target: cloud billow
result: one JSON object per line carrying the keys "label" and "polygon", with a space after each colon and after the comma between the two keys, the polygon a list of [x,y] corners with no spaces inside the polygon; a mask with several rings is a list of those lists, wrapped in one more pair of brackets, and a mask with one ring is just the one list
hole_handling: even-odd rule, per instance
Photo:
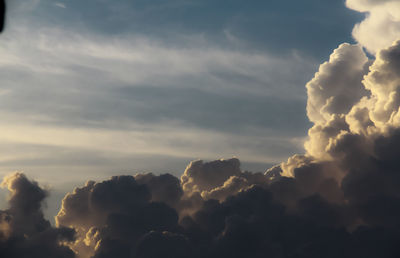
{"label": "cloud billow", "polygon": [[397,40],[400,32],[400,7],[397,0],[347,0],[346,3],[348,7],[357,11],[364,12],[368,14],[365,20],[356,25],[353,30],[353,37],[361,44],[371,53],[376,54],[379,50],[391,45],[393,41]]}

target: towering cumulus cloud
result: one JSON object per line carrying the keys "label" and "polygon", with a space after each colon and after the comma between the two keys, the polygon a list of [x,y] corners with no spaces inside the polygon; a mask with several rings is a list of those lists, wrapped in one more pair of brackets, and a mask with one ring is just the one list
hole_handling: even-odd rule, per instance
{"label": "towering cumulus cloud", "polygon": [[[101,182],[88,181],[84,186],[78,187],[64,197],[54,228],[43,217],[40,205],[48,193],[21,174],[14,174],[4,179],[3,183],[11,192],[8,209],[0,212],[0,257],[6,257],[151,258],[159,257],[178,258],[264,257],[279,258],[383,258],[396,258],[400,256],[400,129],[400,41],[396,41],[400,34],[400,1],[347,0],[349,8],[369,13],[366,20],[355,27],[354,33],[359,45],[341,44],[332,54],[306,86],[308,95],[307,114],[313,124],[305,145],[305,154],[295,156],[263,173],[253,173],[241,170],[240,161],[236,158],[206,162],[200,160],[190,162],[180,179],[170,175],[139,174],[134,176],[117,176]],[[372,59],[367,58],[364,48],[375,55]]]}

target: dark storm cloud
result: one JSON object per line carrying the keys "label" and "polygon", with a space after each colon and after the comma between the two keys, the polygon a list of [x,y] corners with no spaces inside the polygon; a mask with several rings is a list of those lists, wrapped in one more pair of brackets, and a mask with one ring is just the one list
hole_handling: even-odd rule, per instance
{"label": "dark storm cloud", "polygon": [[[188,258],[197,257],[188,239],[184,235],[176,234],[168,232],[157,232],[153,231],[142,237],[142,239],[138,242],[138,246],[134,257],[141,258],[152,258],[165,257],[184,258]],[[158,248],[154,248],[155,245]]]}
{"label": "dark storm cloud", "polygon": [[[166,203],[173,204],[180,200],[180,194],[174,195],[170,190],[182,191],[176,184],[176,179],[168,175],[164,175],[157,177],[148,174],[146,179],[143,175],[138,180],[148,184],[140,184],[131,176],[119,176],[99,183],[89,182],[82,188],[77,188],[64,198],[62,208],[56,219],[58,225],[64,225],[72,227],[79,226],[78,233],[79,239],[72,248],[79,253],[84,253],[91,245],[96,246],[95,250],[88,250],[96,257],[129,257],[137,241],[151,230],[158,231],[178,231],[178,215],[176,211],[165,203],[154,201],[158,199],[166,200],[169,196],[171,198]],[[164,181],[163,189],[158,188],[155,184],[162,184]],[[172,180],[172,185],[168,186],[168,182]],[[150,189],[154,191],[153,197]],[[162,196],[163,192],[168,195]]]}
{"label": "dark storm cloud", "polygon": [[[359,224],[364,208],[347,202],[342,198],[331,199],[332,192],[343,192],[335,180],[323,179],[320,173],[322,165],[315,164],[296,169],[296,178],[285,178],[272,182],[264,178],[263,184],[258,183],[231,195],[223,201],[211,200],[201,200],[195,204],[195,211],[190,215],[181,215],[178,223],[178,212],[161,203],[149,201],[148,197],[142,198],[138,195],[132,195],[128,193],[150,185],[153,189],[148,192],[159,197],[160,191],[149,179],[160,182],[175,181],[170,187],[183,190],[176,185],[177,179],[167,175],[156,176],[152,175],[138,175],[139,180],[145,178],[144,185],[139,186],[133,177],[113,178],[98,184],[105,197],[98,199],[105,202],[101,207],[102,212],[110,212],[103,223],[89,229],[82,237],[87,249],[92,245],[94,257],[259,257],[267,255],[273,257],[377,257],[385,251],[385,257],[395,257],[398,253],[397,245],[400,235],[394,223],[388,221],[386,225],[380,225],[370,220]],[[75,216],[71,226],[82,229],[95,221],[98,214],[79,208],[81,203],[91,199],[90,195],[95,194],[97,186],[90,182],[86,187],[90,187],[89,196],[80,196],[80,189],[65,198],[63,205],[63,213]],[[203,164],[208,168],[198,170],[198,173],[205,173],[205,178],[214,168],[214,173],[218,174],[225,169],[229,170],[237,160],[229,160],[225,162],[217,161]],[[186,203],[190,201],[180,194],[171,197],[175,206],[176,202]],[[279,196],[284,193],[293,199],[294,206],[288,206]],[[387,216],[396,217],[395,208],[385,211]],[[81,251],[83,247],[75,244],[72,248],[85,257]],[[79,221],[89,214],[88,221],[81,225]],[[295,191],[281,191],[291,181],[289,187]],[[124,192],[133,199],[126,202]],[[72,215],[78,210],[84,213],[78,216]],[[74,195],[78,203],[70,203]],[[128,187],[120,186],[125,179]],[[143,201],[135,202],[137,196]],[[318,189],[316,185],[323,186]]]}
{"label": "dark storm cloud", "polygon": [[67,247],[61,244],[61,242],[69,242],[74,240],[74,230],[62,227],[56,229],[50,225],[50,222],[45,219],[42,210],[42,203],[47,195],[46,191],[39,187],[35,181],[29,181],[23,174],[17,173],[4,178],[2,185],[8,188],[11,193],[8,203],[10,208],[0,211],[0,257],[18,258],[29,257],[35,258],[46,257],[56,257],[71,258],[75,257],[74,253]]}
{"label": "dark storm cloud", "polygon": [[284,52],[291,49],[297,49],[320,58],[326,56],[332,48],[341,42],[349,40],[349,36],[353,25],[363,17],[345,8],[342,1],[329,1],[323,2],[315,0],[297,1],[290,0],[254,1],[249,4],[239,0],[227,1],[187,1],[175,0],[166,2],[157,0],[147,1],[129,1],[125,0],[113,1],[104,1],[92,0],[83,2],[74,0],[75,1],[59,1],[67,8],[60,8],[50,1],[42,1],[41,6],[45,8],[33,14],[39,17],[45,17],[47,22],[57,23],[67,27],[81,27],[107,34],[119,34],[128,32],[155,37],[167,42],[176,43],[176,35],[202,35],[208,39],[233,47],[247,48],[271,51],[275,53]]}
{"label": "dark storm cloud", "polygon": [[134,177],[139,184],[143,184],[147,186],[151,192],[151,200],[154,202],[161,202],[165,203],[171,207],[177,207],[180,200],[183,195],[183,191],[180,185],[180,181],[176,177],[169,174],[163,174],[159,176],[156,176],[150,173],[151,174],[139,174]]}

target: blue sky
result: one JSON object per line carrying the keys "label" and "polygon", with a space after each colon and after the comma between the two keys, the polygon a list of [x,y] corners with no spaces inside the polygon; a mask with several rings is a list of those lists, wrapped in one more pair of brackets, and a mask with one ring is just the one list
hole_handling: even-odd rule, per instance
{"label": "blue sky", "polygon": [[6,31],[0,37],[0,113],[2,120],[0,127],[3,136],[0,142],[0,173],[4,175],[15,170],[22,171],[55,189],[66,189],[76,182],[113,175],[139,172],[170,173],[180,175],[190,160],[197,159],[211,160],[235,156],[241,159],[243,169],[262,171],[294,154],[303,152],[303,142],[310,124],[306,117],[306,100],[305,83],[312,78],[320,63],[327,60],[332,50],[343,42],[353,42],[351,35],[352,27],[364,17],[346,8],[342,0],[267,1],[163,0],[90,0],[84,1],[16,0],[9,3]]}
{"label": "blue sky", "polygon": [[[172,0],[132,1],[126,0],[112,1],[89,0],[84,2],[76,0],[62,1],[45,1],[41,0],[31,10],[30,15],[35,16],[34,20],[41,26],[55,25],[68,30],[72,29],[83,33],[100,34],[109,36],[134,35],[139,35],[159,41],[172,47],[177,45],[190,47],[197,43],[183,39],[190,37],[201,37],[209,43],[217,44],[230,49],[239,49],[253,52],[258,51],[279,55],[295,50],[323,60],[329,54],[331,50],[344,41],[349,41],[352,27],[356,22],[361,20],[362,15],[345,8],[344,1],[338,0],[319,1],[315,0],[294,1],[290,0],[272,0],[268,1],[256,0],[250,2],[238,0],[213,1],[209,0],[198,1],[194,0]],[[196,42],[200,44],[205,42]]]}

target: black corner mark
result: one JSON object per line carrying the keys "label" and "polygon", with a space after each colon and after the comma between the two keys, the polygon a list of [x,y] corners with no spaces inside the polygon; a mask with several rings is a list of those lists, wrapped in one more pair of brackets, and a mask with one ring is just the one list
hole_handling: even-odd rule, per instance
{"label": "black corner mark", "polygon": [[0,32],[2,32],[4,27],[5,20],[5,16],[6,6],[5,0],[0,0]]}

